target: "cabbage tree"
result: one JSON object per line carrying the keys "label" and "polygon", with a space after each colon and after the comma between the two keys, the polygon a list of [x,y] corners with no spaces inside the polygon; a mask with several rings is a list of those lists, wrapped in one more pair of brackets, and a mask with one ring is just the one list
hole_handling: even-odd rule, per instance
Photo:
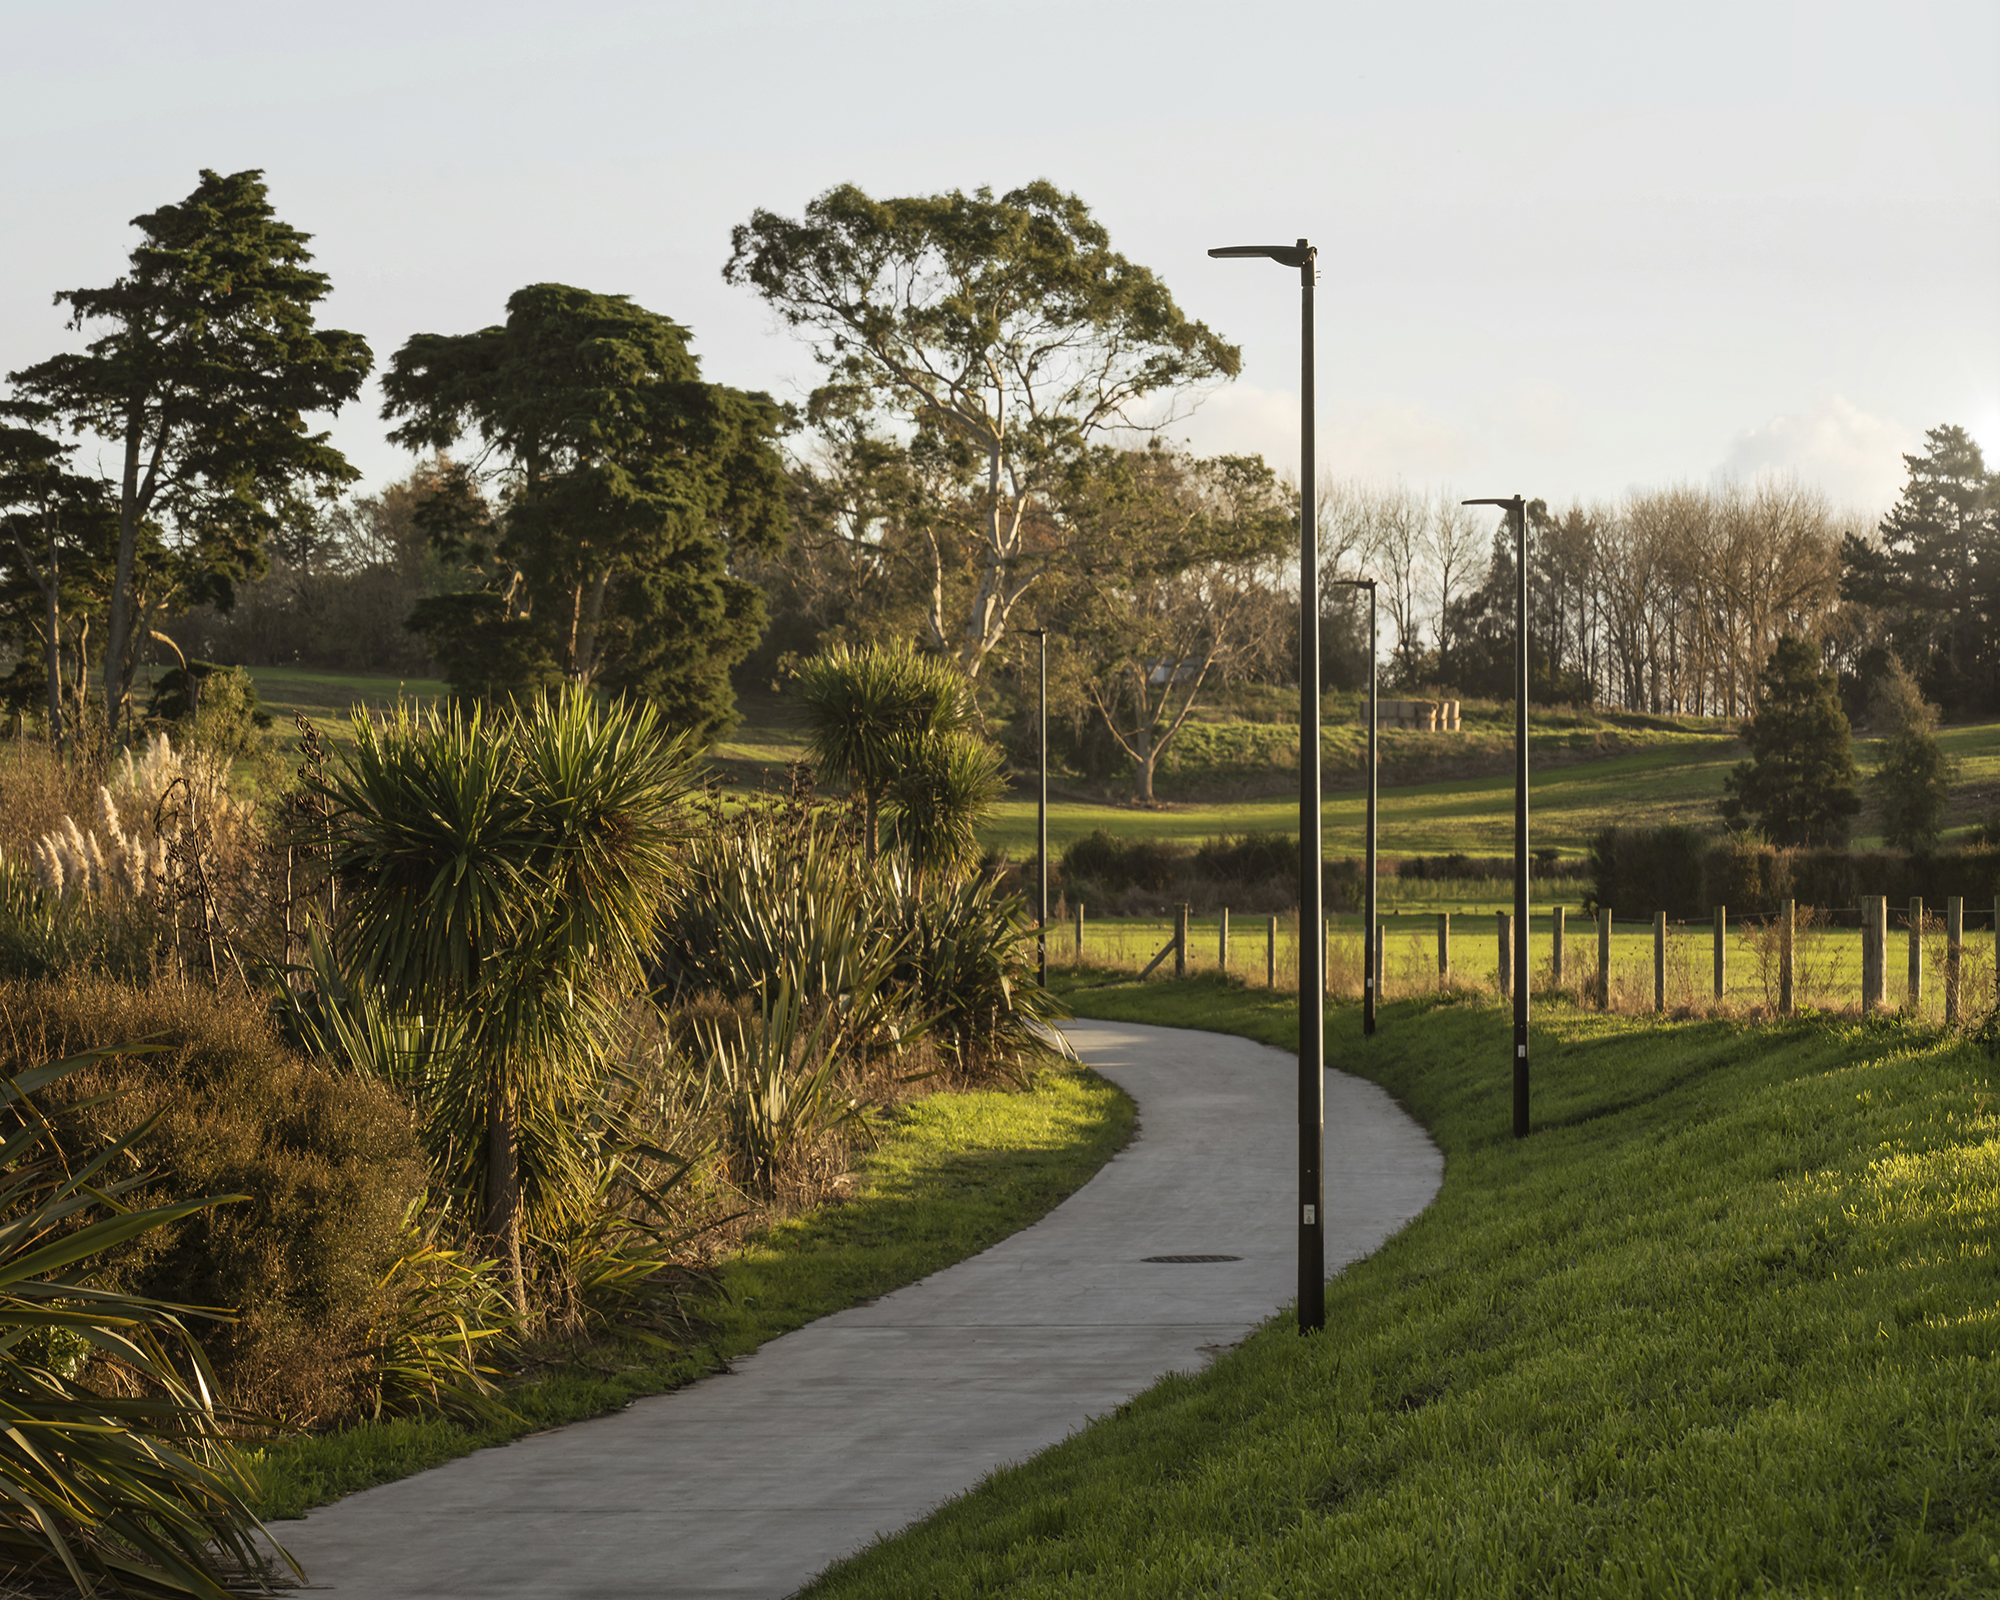
{"label": "cabbage tree", "polygon": [[930,742],[970,730],[977,719],[968,681],[946,658],[920,655],[906,646],[870,646],[856,650],[842,645],[821,653],[799,668],[795,691],[808,732],[810,758],[819,772],[847,785],[863,805],[865,858],[872,863],[878,853],[880,809],[893,787]]}
{"label": "cabbage tree", "polygon": [[[693,741],[666,732],[650,706],[606,702],[575,688],[502,717],[456,706],[355,722],[355,743],[323,785],[336,829],[335,869],[350,888],[346,914],[334,935],[343,963],[393,1008],[437,1019],[463,1040],[422,1086],[436,1135],[467,1160],[483,1230],[511,1276],[516,1308],[527,1309],[520,1245],[523,1208],[554,1218],[575,1207],[585,1177],[564,1110],[594,1089],[605,1033],[616,1006],[640,984],[642,955],[670,883],[681,805],[692,787]],[[523,1171],[523,1128],[535,1158]]]}

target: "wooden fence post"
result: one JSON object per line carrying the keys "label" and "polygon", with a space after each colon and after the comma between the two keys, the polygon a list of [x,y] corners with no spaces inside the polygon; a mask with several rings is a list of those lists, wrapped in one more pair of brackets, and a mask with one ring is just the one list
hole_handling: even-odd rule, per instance
{"label": "wooden fence post", "polygon": [[1666,918],[1665,911],[1656,911],[1654,922],[1654,1012],[1663,1013],[1665,1009],[1666,939]]}
{"label": "wooden fence post", "polygon": [[1080,900],[1075,909],[1075,952],[1076,960],[1081,963],[1084,951],[1084,933],[1085,911],[1084,905]]}
{"label": "wooden fence post", "polygon": [[1861,1009],[1864,1016],[1872,1014],[1883,1001],[1886,991],[1885,957],[1886,949],[1886,896],[1863,896],[1861,902],[1862,940],[1862,986]]}
{"label": "wooden fence post", "polygon": [[1948,1027],[1954,1025],[1959,1021],[1963,931],[1963,897],[1949,897],[1947,903],[1946,926],[1947,943],[1945,977],[1945,1020]]}
{"label": "wooden fence post", "polygon": [[1794,1010],[1795,900],[1788,898],[1782,902],[1780,936],[1779,1009],[1781,1016],[1790,1017]]}
{"label": "wooden fence post", "polygon": [[1565,981],[1565,908],[1559,904],[1552,908],[1552,982],[1554,987],[1559,989]]}
{"label": "wooden fence post", "polygon": [[1375,925],[1371,956],[1373,967],[1373,990],[1378,1008],[1386,998],[1383,982],[1385,966],[1384,950],[1385,946],[1385,924],[1379,919]]}
{"label": "wooden fence post", "polygon": [[1220,911],[1218,941],[1218,967],[1223,976],[1227,974],[1229,967],[1229,938],[1230,932],[1228,907],[1224,906]]}
{"label": "wooden fence post", "polygon": [[1272,914],[1267,920],[1267,935],[1266,966],[1267,988],[1275,989],[1277,965],[1277,947],[1278,917]]}
{"label": "wooden fence post", "polygon": [[1183,904],[1176,907],[1174,930],[1174,974],[1177,979],[1185,979],[1187,960],[1188,906]]}
{"label": "wooden fence post", "polygon": [[1922,936],[1924,917],[1924,902],[1920,896],[1911,899],[1909,909],[1908,960],[1908,1010],[1913,1015],[1919,1014],[1922,1000],[1923,955],[1922,950]]}
{"label": "wooden fence post", "polygon": [[1727,982],[1726,951],[1727,921],[1726,906],[1718,905],[1714,909],[1713,985],[1715,1001],[1720,1002],[1725,1001]]}
{"label": "wooden fence post", "polygon": [[1503,997],[1511,997],[1513,993],[1512,980],[1512,941],[1511,914],[1502,910],[1496,913],[1498,938],[1498,956],[1497,979],[1500,992]]}
{"label": "wooden fence post", "polygon": [[1441,911],[1438,915],[1437,940],[1437,956],[1438,984],[1441,989],[1449,985],[1451,970],[1450,943],[1450,914]]}
{"label": "wooden fence post", "polygon": [[1608,906],[1600,906],[1598,913],[1598,1002],[1601,1010],[1608,1012],[1610,1001],[1610,964],[1612,913]]}

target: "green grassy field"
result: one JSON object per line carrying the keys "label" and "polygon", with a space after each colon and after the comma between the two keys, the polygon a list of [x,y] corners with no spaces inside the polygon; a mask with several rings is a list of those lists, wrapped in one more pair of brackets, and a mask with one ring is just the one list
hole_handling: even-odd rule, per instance
{"label": "green grassy field", "polygon": [[[1571,855],[1582,854],[1593,832],[1609,824],[1677,822],[1714,826],[1725,776],[1742,749],[1700,719],[1652,719],[1538,710],[1532,727],[1537,759],[1563,752],[1571,764],[1544,766],[1532,774],[1532,842]],[[1513,847],[1513,779],[1505,773],[1382,787],[1378,846],[1387,855],[1446,853],[1505,854]],[[1277,798],[1208,802],[1165,802],[1150,808],[1059,799],[1049,810],[1052,852],[1100,827],[1120,836],[1155,836],[1192,842],[1251,831],[1296,833],[1297,799]],[[402,697],[426,701],[447,692],[439,681],[325,675],[299,669],[257,668],[253,673],[260,695],[286,736],[294,713],[303,713],[327,734],[340,734],[353,704],[385,707]],[[711,751],[715,767],[736,787],[781,783],[787,764],[804,758],[805,740],[779,695],[744,694],[739,727]],[[1961,834],[2000,802],[2000,723],[1947,728],[1942,735],[1947,751],[1961,764],[1946,835]],[[1002,801],[981,833],[982,844],[1021,859],[1034,853],[1036,807],[1019,794]],[[1360,855],[1365,847],[1365,797],[1356,790],[1330,794],[1321,813],[1327,855]],[[1328,722],[1326,760],[1350,759],[1361,734],[1349,721]],[[1468,730],[1478,738],[1497,738],[1497,708],[1468,706]],[[1598,759],[1579,760],[1609,736],[1646,747]],[[1201,735],[1234,751],[1232,724],[1216,724]],[[1856,758],[1865,773],[1873,761],[1873,741],[1856,740]],[[1866,847],[1880,843],[1864,813],[1855,842]],[[1400,741],[1436,741],[1451,736],[1403,734]]]}
{"label": "green grassy field", "polygon": [[[1901,1023],[1665,1024],[1546,1009],[1535,1026],[1535,1134],[1508,1137],[1508,1016],[1491,1001],[1438,996],[1388,1007],[1378,1036],[1363,1042],[1354,1006],[1337,1007],[1329,1025],[1329,1059],[1386,1085],[1434,1135],[1446,1154],[1445,1186],[1424,1216],[1329,1285],[1326,1333],[1302,1339],[1284,1313],[1206,1371],[1172,1377],[1029,1462],[1000,1471],[917,1526],[832,1569],[808,1595],[935,1600],[1334,1595],[1528,1597],[2000,1594],[2000,1360],[1992,1238],[2000,1216],[2000,1134],[1992,1058],[1981,1045]],[[1074,1003],[1089,1014],[1224,1028],[1287,1047],[1296,1034],[1292,1006],[1215,980],[1077,990]]]}

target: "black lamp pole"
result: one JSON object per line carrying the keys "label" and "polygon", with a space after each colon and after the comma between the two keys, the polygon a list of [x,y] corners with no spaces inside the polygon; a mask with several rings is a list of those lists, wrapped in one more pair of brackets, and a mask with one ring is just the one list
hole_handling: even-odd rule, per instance
{"label": "black lamp pole", "polygon": [[1507,498],[1466,500],[1463,505],[1494,505],[1506,509],[1513,524],[1516,541],[1517,589],[1517,684],[1514,925],[1513,947],[1514,1035],[1512,1100],[1513,1134],[1518,1139],[1529,1133],[1529,796],[1528,715],[1530,677],[1525,530],[1525,501],[1519,495]]}
{"label": "black lamp pole", "polygon": [[1332,586],[1366,589],[1370,607],[1368,708],[1369,712],[1367,755],[1365,932],[1364,941],[1364,1036],[1374,1036],[1377,1024],[1377,874],[1378,764],[1377,631],[1376,580],[1371,579],[1329,580]]}
{"label": "black lamp pole", "polygon": [[1038,802],[1037,825],[1038,899],[1038,981],[1045,989],[1048,981],[1048,948],[1049,882],[1047,817],[1048,803],[1047,768],[1047,708],[1046,643],[1048,629],[1026,630],[1037,637],[1039,646],[1038,727]]}
{"label": "black lamp pole", "polygon": [[1297,1322],[1301,1334],[1324,1329],[1325,1318],[1324,1179],[1324,982],[1316,508],[1315,504],[1314,295],[1317,250],[1301,238],[1293,246],[1251,245],[1210,249],[1209,256],[1268,258],[1299,272],[1301,288],[1300,624],[1299,629],[1300,717],[1299,1070],[1298,1093],[1299,1175]]}

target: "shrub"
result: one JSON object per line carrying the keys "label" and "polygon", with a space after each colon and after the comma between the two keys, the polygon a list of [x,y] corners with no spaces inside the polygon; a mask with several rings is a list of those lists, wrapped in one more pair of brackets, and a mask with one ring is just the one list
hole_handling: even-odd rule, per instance
{"label": "shrub", "polygon": [[1299,847],[1296,835],[1252,832],[1236,838],[1226,836],[1206,841],[1194,854],[1194,867],[1201,875],[1213,880],[1231,879],[1246,882],[1256,882],[1279,877],[1296,878],[1299,870]]}
{"label": "shrub", "polygon": [[1608,905],[1616,916],[1647,919],[1662,911],[1675,920],[1699,916],[1703,911],[1702,864],[1711,840],[1694,827],[1672,824],[1648,828],[1605,828],[1592,839],[1589,860],[1593,889],[1583,908],[1589,912]]}
{"label": "shrub", "polygon": [[63,984],[0,982],[0,1059],[11,1073],[33,1062],[144,1038],[154,1046],[148,1053],[103,1058],[65,1081],[64,1145],[85,1156],[154,1118],[129,1165],[150,1170],[134,1201],[153,1206],[197,1195],[239,1193],[249,1201],[209,1217],[165,1227],[108,1258],[107,1281],[121,1289],[166,1300],[236,1310],[241,1317],[199,1333],[231,1401],[242,1407],[309,1425],[351,1412],[368,1382],[360,1332],[379,1313],[378,1285],[403,1250],[405,1214],[425,1188],[408,1109],[386,1085],[309,1066],[282,1048],[257,1002],[168,980],[141,991],[103,979],[73,977]]}
{"label": "shrub", "polygon": [[62,1148],[54,1120],[72,1078],[105,1064],[73,1058],[50,1066],[14,1062],[0,1096],[0,1271],[0,1559],[9,1569],[8,1593],[24,1578],[42,1594],[66,1576],[77,1592],[224,1600],[236,1581],[263,1568],[249,1475],[226,1438],[209,1394],[207,1365],[182,1320],[187,1308],[110,1289],[101,1281],[106,1253],[193,1218],[223,1195],[152,1208],[133,1203],[144,1179],[130,1171],[129,1132],[80,1161]]}
{"label": "shrub", "polygon": [[1130,888],[1163,894],[1187,871],[1195,852],[1181,843],[1155,838],[1123,838],[1100,828],[1066,846],[1059,860],[1063,882],[1087,882],[1114,892]]}

